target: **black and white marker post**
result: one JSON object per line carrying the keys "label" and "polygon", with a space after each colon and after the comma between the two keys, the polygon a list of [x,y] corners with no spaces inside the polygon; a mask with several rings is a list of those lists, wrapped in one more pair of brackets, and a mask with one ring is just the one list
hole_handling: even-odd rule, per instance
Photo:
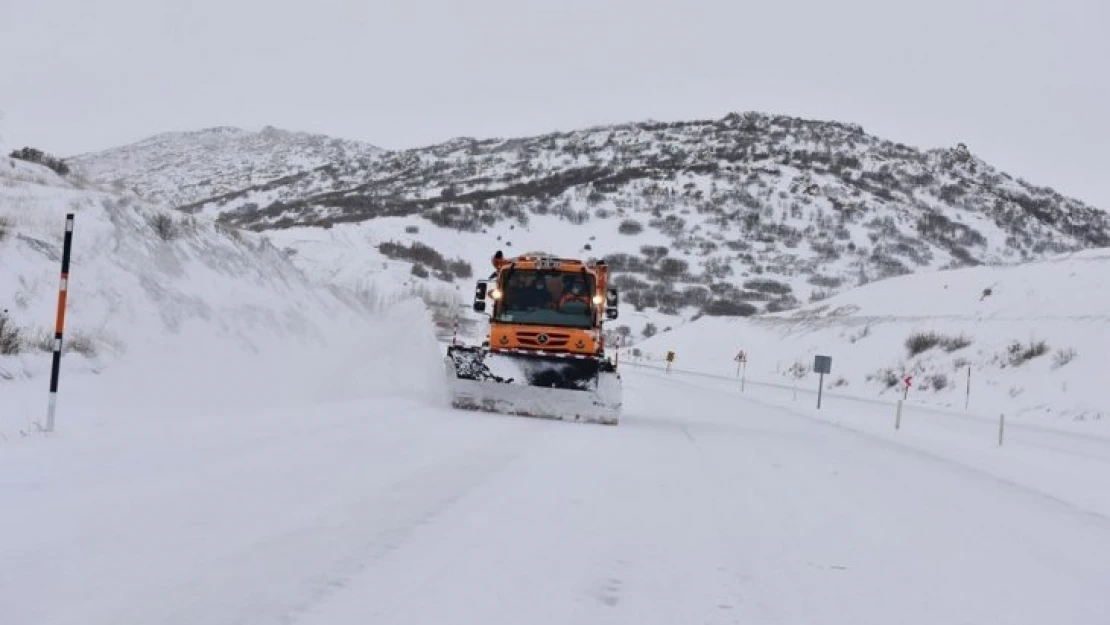
{"label": "black and white marker post", "polygon": [[62,352],[65,310],[68,288],[68,281],[74,219],[74,213],[68,213],[66,217],[63,251],[55,332],[53,358],[48,409],[45,431],[51,433],[54,429],[56,403]]}

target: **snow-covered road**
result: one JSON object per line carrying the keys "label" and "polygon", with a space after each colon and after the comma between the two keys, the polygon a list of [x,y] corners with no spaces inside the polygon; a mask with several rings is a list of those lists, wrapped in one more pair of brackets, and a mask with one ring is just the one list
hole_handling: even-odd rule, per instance
{"label": "snow-covered road", "polygon": [[132,424],[127,431],[97,431],[81,437],[18,441],[0,451],[0,622],[22,625],[396,624],[434,623],[529,624],[938,623],[1105,624],[1110,606],[1110,519],[934,455],[756,402],[722,388],[698,387],[673,375],[633,370],[626,372],[626,416],[618,428],[430,409],[408,400],[350,401],[281,413],[217,415],[172,423]]}

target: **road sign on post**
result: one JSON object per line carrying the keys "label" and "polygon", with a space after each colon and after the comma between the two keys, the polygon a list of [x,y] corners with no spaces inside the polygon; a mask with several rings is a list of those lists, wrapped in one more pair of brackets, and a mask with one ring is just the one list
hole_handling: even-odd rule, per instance
{"label": "road sign on post", "polygon": [[832,359],[828,356],[816,355],[814,363],[814,371],[821,374],[826,374],[831,373],[831,365]]}
{"label": "road sign on post", "polygon": [[668,351],[666,355],[667,366],[666,369],[668,373],[671,369],[671,365],[675,358],[675,351]]}
{"label": "road sign on post", "polygon": [[745,350],[740,350],[735,359],[738,364],[738,374],[741,378],[741,391],[744,392],[746,377],[746,364],[748,359]]}
{"label": "road sign on post", "polygon": [[912,385],[912,381],[913,377],[912,375],[908,375],[903,379],[904,387],[904,395],[903,399],[908,399],[908,391]]}
{"label": "road sign on post", "polygon": [[814,363],[814,371],[820,374],[819,383],[819,391],[818,395],[817,408],[820,409],[822,400],[823,390],[823,383],[824,375],[831,372],[831,364],[832,360],[830,356],[816,355]]}

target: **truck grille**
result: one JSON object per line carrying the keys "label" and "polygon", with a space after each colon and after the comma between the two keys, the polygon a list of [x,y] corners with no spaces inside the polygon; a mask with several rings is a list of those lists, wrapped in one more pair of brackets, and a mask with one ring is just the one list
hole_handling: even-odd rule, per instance
{"label": "truck grille", "polygon": [[[565,348],[570,340],[570,335],[562,333],[536,332],[531,331],[518,331],[516,334],[517,341],[523,346],[539,348]],[[541,341],[541,336],[546,337],[546,342]]]}

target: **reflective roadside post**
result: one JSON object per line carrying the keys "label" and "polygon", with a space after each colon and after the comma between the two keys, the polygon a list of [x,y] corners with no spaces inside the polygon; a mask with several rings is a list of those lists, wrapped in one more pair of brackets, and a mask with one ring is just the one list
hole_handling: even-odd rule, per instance
{"label": "reflective roadside post", "polygon": [[66,216],[58,298],[53,346],[52,366],[49,393],[48,407],[44,431],[53,433],[55,426],[55,415],[63,346],[64,321],[68,291],[69,276],[74,220],[74,214],[69,212]]}

